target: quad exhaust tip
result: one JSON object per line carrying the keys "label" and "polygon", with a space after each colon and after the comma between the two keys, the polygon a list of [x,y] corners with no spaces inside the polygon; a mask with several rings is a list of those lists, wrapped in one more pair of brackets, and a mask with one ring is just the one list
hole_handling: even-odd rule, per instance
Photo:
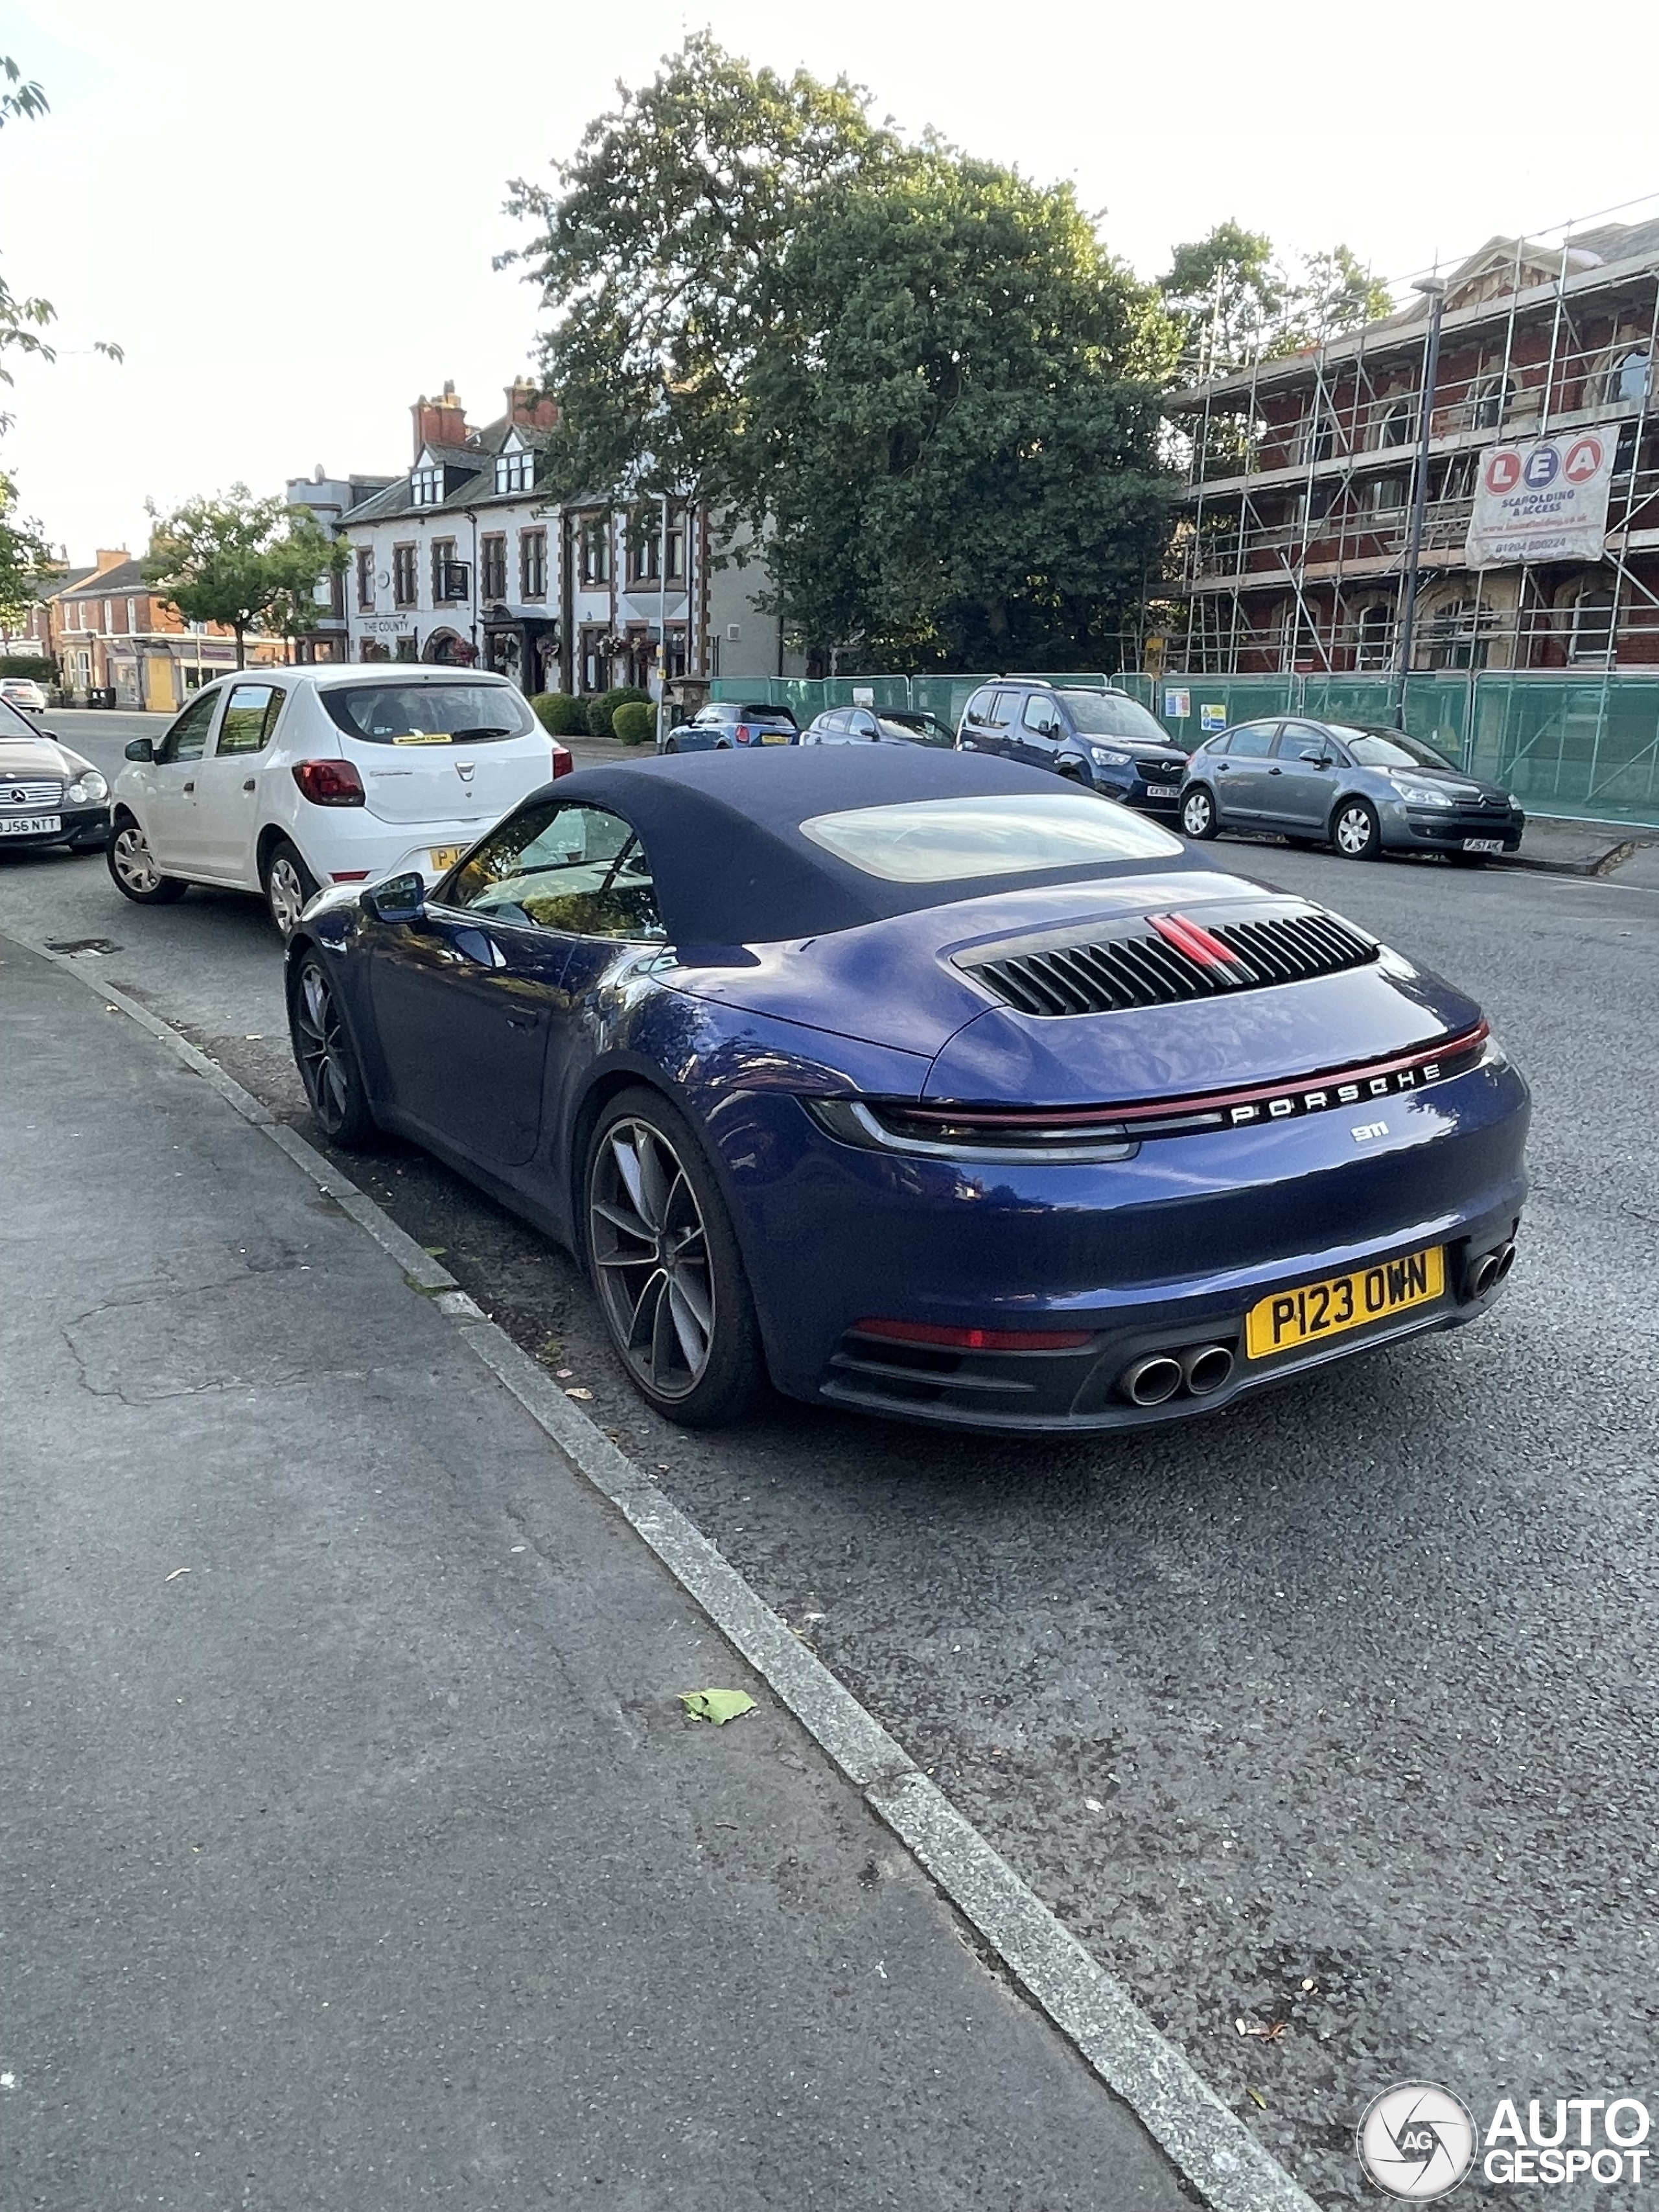
{"label": "quad exhaust tip", "polygon": [[1233,1372],[1234,1355],[1231,1348],[1220,1344],[1200,1344],[1175,1351],[1150,1353],[1133,1363],[1119,1378],[1118,1389],[1131,1403],[1146,1408],[1164,1403],[1182,1390],[1194,1397],[1207,1396],[1224,1388]]}

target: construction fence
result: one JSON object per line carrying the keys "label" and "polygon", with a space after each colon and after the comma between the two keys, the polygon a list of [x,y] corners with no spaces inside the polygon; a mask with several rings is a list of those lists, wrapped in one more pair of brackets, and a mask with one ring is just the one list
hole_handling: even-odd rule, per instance
{"label": "construction fence", "polygon": [[[1436,745],[1466,770],[1504,783],[1531,813],[1659,827],[1659,677],[1496,671],[1413,673],[1407,681],[1404,719],[1407,730]],[[1295,673],[1244,676],[1069,673],[1052,678],[1068,684],[1118,688],[1134,696],[1188,750],[1232,723],[1288,713],[1330,720],[1395,726],[1394,690],[1388,678]],[[988,673],[953,675],[716,679],[712,696],[789,706],[802,726],[829,708],[859,703],[926,710],[955,728],[971,693],[998,678]]]}

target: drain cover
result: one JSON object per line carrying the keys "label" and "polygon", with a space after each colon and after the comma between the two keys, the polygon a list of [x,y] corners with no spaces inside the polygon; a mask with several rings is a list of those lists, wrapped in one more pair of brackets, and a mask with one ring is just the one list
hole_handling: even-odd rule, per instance
{"label": "drain cover", "polygon": [[123,948],[113,941],[100,936],[71,940],[46,940],[46,949],[56,953],[72,956],[84,954],[111,955],[120,951]]}

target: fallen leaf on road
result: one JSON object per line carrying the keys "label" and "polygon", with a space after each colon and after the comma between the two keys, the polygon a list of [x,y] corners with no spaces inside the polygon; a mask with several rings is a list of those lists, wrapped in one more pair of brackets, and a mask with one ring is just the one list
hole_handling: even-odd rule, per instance
{"label": "fallen leaf on road", "polygon": [[564,1395],[574,1400],[586,1401],[592,1399],[593,1394],[590,1389],[580,1387],[574,1387],[567,1389]]}
{"label": "fallen leaf on road", "polygon": [[568,1367],[562,1367],[556,1370],[556,1374],[558,1379],[564,1380],[570,1378],[574,1374],[574,1370]]}
{"label": "fallen leaf on road", "polygon": [[711,1689],[679,1693],[679,1698],[690,1717],[719,1726],[753,1709],[755,1702],[748,1694],[741,1691]]}
{"label": "fallen leaf on road", "polygon": [[1264,2111],[1267,2108],[1267,2100],[1264,2094],[1254,2087],[1247,2086],[1247,2094],[1258,2108]]}
{"label": "fallen leaf on road", "polygon": [[422,1248],[429,1256],[436,1257],[444,1255],[447,1251],[447,1248],[441,1245],[426,1245]]}
{"label": "fallen leaf on road", "polygon": [[182,1576],[190,1574],[192,1571],[187,1567],[181,1567],[173,1571],[164,1577],[164,1582],[170,1583]]}

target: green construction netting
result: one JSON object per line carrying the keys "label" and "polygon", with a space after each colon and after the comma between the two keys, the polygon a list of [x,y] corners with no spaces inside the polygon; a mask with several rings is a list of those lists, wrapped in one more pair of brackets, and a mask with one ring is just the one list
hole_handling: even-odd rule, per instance
{"label": "green construction netting", "polygon": [[[1659,825],[1659,672],[1653,676],[1487,671],[1413,674],[1406,686],[1405,726],[1472,771],[1506,784],[1530,812]],[[1069,672],[1055,679],[1074,684],[1115,684],[1147,706],[1176,739],[1191,750],[1206,735],[1239,721],[1285,713],[1393,725],[1393,690],[1388,678],[1358,675],[1148,676]],[[803,725],[824,708],[866,699],[876,706],[912,705],[955,726],[974,690],[997,678],[986,674],[842,677],[820,682],[797,678],[722,678],[713,683],[714,697],[787,703]]]}

